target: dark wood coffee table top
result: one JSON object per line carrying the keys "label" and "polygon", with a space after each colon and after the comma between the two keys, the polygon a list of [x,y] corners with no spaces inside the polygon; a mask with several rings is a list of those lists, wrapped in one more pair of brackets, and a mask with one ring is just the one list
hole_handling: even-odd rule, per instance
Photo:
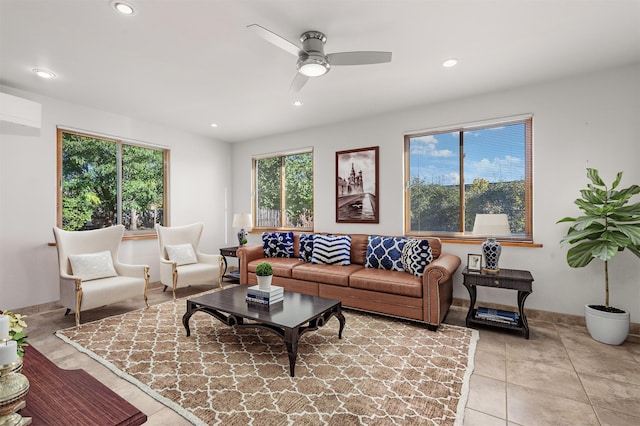
{"label": "dark wood coffee table top", "polygon": [[32,426],[43,425],[50,426],[87,425],[127,425],[131,426],[140,425],[147,421],[147,416],[134,406],[114,392],[108,387],[83,370],[65,370],[58,367],[34,347],[30,346],[26,348],[22,373],[29,379],[30,389],[26,397],[26,407],[19,412],[22,417],[32,417]]}
{"label": "dark wood coffee table top", "polygon": [[[322,326],[333,316],[337,318],[340,324],[338,336],[342,339],[342,334],[345,324],[345,318],[341,311],[342,305],[340,301],[285,291],[283,301],[269,306],[249,303],[246,300],[248,285],[240,285],[235,287],[229,288],[187,300],[187,310],[182,320],[188,336],[190,336],[189,318],[198,311],[207,313],[228,325],[239,327],[258,327],[267,329],[279,335],[284,341],[287,348],[290,365],[290,376],[294,376],[297,347],[300,336],[306,332],[315,330]],[[244,322],[248,320],[253,322]]]}

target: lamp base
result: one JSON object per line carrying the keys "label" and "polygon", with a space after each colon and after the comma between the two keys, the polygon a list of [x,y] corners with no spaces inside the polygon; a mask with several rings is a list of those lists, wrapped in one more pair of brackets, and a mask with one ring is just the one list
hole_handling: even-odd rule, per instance
{"label": "lamp base", "polygon": [[238,244],[241,248],[244,245],[247,237],[247,232],[243,229],[241,229],[237,234],[238,240]]}
{"label": "lamp base", "polygon": [[486,274],[498,274],[500,271],[500,269],[492,269],[482,268],[482,272]]}

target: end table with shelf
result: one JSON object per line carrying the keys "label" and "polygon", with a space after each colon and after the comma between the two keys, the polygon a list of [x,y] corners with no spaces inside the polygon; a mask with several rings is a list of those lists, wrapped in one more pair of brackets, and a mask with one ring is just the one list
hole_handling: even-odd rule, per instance
{"label": "end table with shelf", "polygon": [[[500,269],[499,273],[493,274],[470,271],[466,268],[462,271],[463,277],[463,284],[468,290],[470,297],[470,303],[469,310],[466,317],[466,326],[468,327],[473,324],[487,325],[507,329],[519,331],[523,333],[525,338],[529,340],[529,329],[524,309],[524,304],[526,299],[532,292],[532,283],[534,279],[529,271],[523,270]],[[513,290],[517,290],[518,320],[513,324],[495,321],[489,319],[477,317],[476,300],[478,286],[489,287]]]}
{"label": "end table with shelf", "polygon": [[239,246],[220,248],[220,254],[222,258],[224,264],[224,268],[222,276],[223,279],[227,279],[235,283],[239,283],[240,280],[239,271],[240,270],[227,273],[228,265],[227,261],[227,257],[233,257],[237,258],[237,250]]}

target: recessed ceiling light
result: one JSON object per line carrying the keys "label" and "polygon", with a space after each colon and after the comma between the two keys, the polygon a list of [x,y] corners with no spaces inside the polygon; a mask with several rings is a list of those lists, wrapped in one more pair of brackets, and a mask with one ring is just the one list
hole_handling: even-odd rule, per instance
{"label": "recessed ceiling light", "polygon": [[125,2],[118,0],[114,0],[111,4],[114,9],[119,13],[123,15],[130,16],[136,13],[135,12],[134,7],[129,4]]}
{"label": "recessed ceiling light", "polygon": [[303,102],[298,100],[295,101],[291,104],[297,107],[299,107],[303,105]]}
{"label": "recessed ceiling light", "polygon": [[455,66],[458,62],[458,59],[456,58],[451,58],[446,60],[442,63],[443,68],[444,67],[451,67]]}
{"label": "recessed ceiling light", "polygon": [[44,69],[34,68],[32,71],[37,75],[42,78],[46,79],[50,79],[55,77],[55,74],[52,72]]}
{"label": "recessed ceiling light", "polygon": [[218,126],[216,123],[212,123],[211,122],[210,127],[215,128],[219,127]]}

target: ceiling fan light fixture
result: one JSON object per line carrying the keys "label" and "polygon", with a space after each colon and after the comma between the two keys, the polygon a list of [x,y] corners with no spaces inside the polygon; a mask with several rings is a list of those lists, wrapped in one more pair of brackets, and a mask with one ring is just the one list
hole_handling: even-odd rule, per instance
{"label": "ceiling fan light fixture", "polygon": [[310,56],[306,58],[301,58],[298,62],[297,66],[298,72],[307,77],[316,77],[321,76],[325,74],[329,71],[330,67],[329,63],[322,57],[316,56]]}

